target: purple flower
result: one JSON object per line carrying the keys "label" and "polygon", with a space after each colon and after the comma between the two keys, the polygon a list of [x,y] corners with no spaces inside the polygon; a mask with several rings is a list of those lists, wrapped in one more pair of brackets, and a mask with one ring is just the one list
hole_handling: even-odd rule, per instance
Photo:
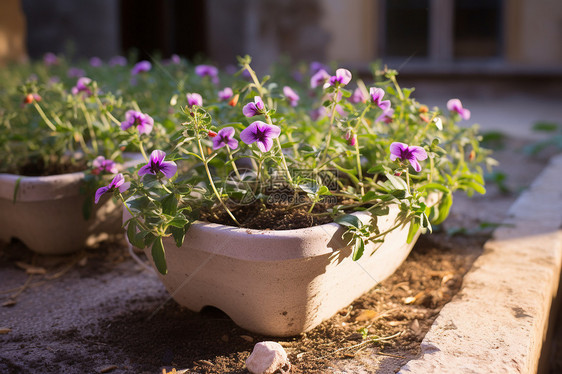
{"label": "purple flower", "polygon": [[119,172],[108,185],[100,188],[95,192],[95,203],[97,204],[102,195],[108,192],[112,192],[113,190],[118,189],[121,193],[127,190],[130,186],[130,182],[125,182],[123,175]]}
{"label": "purple flower", "polygon": [[131,73],[132,75],[136,75],[141,73],[143,72],[147,72],[151,70],[152,66],[150,62],[146,60],[143,60],[134,65],[133,69],[132,67]]}
{"label": "purple flower", "polygon": [[177,170],[177,166],[175,162],[171,161],[164,161],[166,153],[160,150],[153,150],[148,163],[139,169],[138,174],[139,176],[143,176],[147,174],[157,175],[160,171],[168,178],[172,178],[176,174]]}
{"label": "purple flower", "polygon": [[93,160],[92,164],[93,170],[92,169],[92,174],[97,175],[103,172],[107,172],[113,174],[117,173],[118,171],[115,162],[111,160],[107,159],[106,159],[102,156],[98,156]]}
{"label": "purple flower", "polygon": [[311,74],[315,74],[321,70],[327,71],[328,69],[328,67],[322,63],[320,62],[314,61],[312,62],[311,62],[309,67]]}
{"label": "purple flower", "polygon": [[447,103],[447,107],[449,111],[453,111],[458,113],[461,117],[462,119],[466,120],[470,119],[471,114],[470,110],[463,108],[462,104],[460,100],[455,98],[456,99],[450,99]]}
{"label": "purple flower", "polygon": [[171,58],[172,63],[177,64],[175,65],[179,65],[181,63],[181,59],[179,55],[175,54],[172,54],[170,60]]}
{"label": "purple flower", "polygon": [[67,72],[67,76],[71,78],[77,78],[85,76],[85,71],[82,69],[75,67],[70,67]]}
{"label": "purple flower", "polygon": [[126,130],[133,126],[136,126],[140,134],[149,134],[152,130],[154,123],[153,118],[147,114],[138,111],[130,110],[125,113],[126,119],[121,124],[121,129]]}
{"label": "purple flower", "polygon": [[353,93],[349,99],[349,101],[356,104],[357,103],[363,102],[364,104],[367,100],[367,95],[359,87],[355,89]]}
{"label": "purple flower", "polygon": [[372,87],[370,89],[370,94],[373,101],[376,105],[384,111],[388,110],[391,106],[391,102],[388,100],[381,100],[384,96],[385,92],[382,88]]}
{"label": "purple flower", "polygon": [[256,96],[254,97],[254,101],[253,103],[251,102],[247,104],[243,107],[243,114],[247,117],[252,117],[261,114],[265,113],[265,106],[260,96]]}
{"label": "purple flower", "polygon": [[199,65],[195,67],[195,73],[201,77],[203,77],[207,76],[211,78],[213,83],[217,84],[219,82],[218,75],[218,69],[215,67],[211,65]]}
{"label": "purple flower", "polygon": [[218,92],[218,96],[221,101],[227,100],[233,96],[233,92],[231,88],[229,87],[227,87],[222,90]]}
{"label": "purple flower", "polygon": [[397,159],[404,161],[408,160],[413,167],[416,172],[421,171],[421,167],[418,161],[424,160],[428,157],[426,151],[422,147],[416,146],[408,146],[407,144],[399,142],[393,142],[390,146],[390,159],[393,161]]}
{"label": "purple flower", "polygon": [[123,56],[113,56],[109,61],[109,66],[113,67],[114,66],[126,66],[127,62],[127,59]]}
{"label": "purple flower", "polygon": [[256,121],[251,124],[245,129],[241,132],[240,137],[243,142],[247,144],[251,144],[255,142],[260,150],[260,151],[264,152],[268,152],[272,148],[273,144],[273,138],[279,137],[281,130],[278,126],[268,124],[264,122],[260,121]]}
{"label": "purple flower", "polygon": [[204,105],[203,104],[202,96],[200,94],[196,93],[187,93],[186,96],[189,108],[195,105],[200,106]]}
{"label": "purple flower", "polygon": [[292,107],[294,107],[298,105],[298,102],[300,98],[289,86],[284,86],[283,91],[284,94],[286,98],[289,102]]}
{"label": "purple flower", "polygon": [[384,121],[385,123],[389,123],[392,121],[392,117],[394,113],[394,109],[390,108],[386,110],[383,110],[382,114],[376,118],[375,122]]}
{"label": "purple flower", "polygon": [[326,81],[330,79],[330,76],[325,69],[321,69],[315,73],[311,78],[310,80],[310,84],[311,88],[315,88],[319,86],[324,84]]}
{"label": "purple flower", "polygon": [[312,120],[315,121],[322,118],[327,116],[328,114],[327,109],[323,106],[320,107],[312,110],[311,110],[309,114]]}
{"label": "purple flower", "polygon": [[333,86],[338,85],[344,86],[348,84],[351,81],[352,75],[350,71],[346,69],[341,68],[336,70],[336,75],[330,77],[328,83]]}
{"label": "purple flower", "polygon": [[98,57],[92,57],[89,61],[90,66],[95,67],[101,67],[103,65],[103,61]]}
{"label": "purple flower", "polygon": [[77,80],[77,84],[71,89],[71,93],[74,95],[79,95],[77,94],[83,93],[87,96],[90,96],[92,93],[91,89],[87,86],[93,81],[89,78],[85,77],[82,77]]}
{"label": "purple flower", "polygon": [[238,145],[238,140],[234,139],[235,129],[232,127],[225,127],[218,131],[218,133],[212,138],[213,146],[214,150],[227,146],[232,149],[237,149]]}
{"label": "purple flower", "polygon": [[53,53],[52,52],[48,52],[43,56],[43,60],[44,64],[48,66],[57,65],[59,62],[59,60],[57,56]]}

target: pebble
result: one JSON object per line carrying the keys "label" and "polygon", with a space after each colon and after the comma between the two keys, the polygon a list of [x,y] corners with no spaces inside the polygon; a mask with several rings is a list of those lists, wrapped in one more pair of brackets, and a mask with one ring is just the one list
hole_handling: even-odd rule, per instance
{"label": "pebble", "polygon": [[[266,341],[264,342],[260,342],[255,345],[253,351],[246,361],[246,366],[249,372],[253,374],[272,374],[278,370],[283,373],[286,373],[290,371],[290,364],[288,360],[287,354],[283,348],[279,343],[271,341]],[[285,366],[288,369],[284,370]]]}

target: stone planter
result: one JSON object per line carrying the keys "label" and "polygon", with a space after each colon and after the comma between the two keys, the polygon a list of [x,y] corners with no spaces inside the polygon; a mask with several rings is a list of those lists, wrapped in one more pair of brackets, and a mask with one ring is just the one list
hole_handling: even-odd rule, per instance
{"label": "stone planter", "polygon": [[[66,174],[37,177],[30,177],[11,174],[0,174],[0,241],[8,241],[12,238],[18,238],[29,248],[37,253],[54,255],[72,253],[115,235],[122,235],[121,220],[121,208],[119,204],[115,204],[110,197],[104,196],[98,205],[94,206],[89,219],[85,220],[82,211],[85,197],[80,191],[85,176],[83,172],[75,172]],[[123,167],[131,167],[140,161],[139,155],[131,154]]]}
{"label": "stone planter", "polygon": [[[409,245],[406,241],[409,225],[397,229],[388,234],[383,243],[369,243],[362,258],[356,262],[351,259],[351,248],[345,245],[341,237],[345,230],[340,225],[333,223],[307,228],[280,231],[243,229],[217,224],[197,222],[192,225],[188,232],[182,247],[177,248],[172,239],[164,241],[169,274],[159,277],[173,298],[180,304],[195,312],[209,305],[221,309],[238,325],[252,332],[273,336],[292,336],[311,329],[330,317],[393,273],[409,254],[415,240]],[[381,232],[393,226],[398,213],[398,207],[392,207],[389,215],[379,219],[379,228]],[[370,217],[365,213],[354,213],[366,223]],[[150,248],[146,248],[145,252],[151,260]]]}
{"label": "stone planter", "polygon": [[[40,177],[26,177],[10,174],[0,174],[0,241],[8,241],[13,237],[20,239],[26,246],[35,252],[42,254],[64,254],[74,252],[93,244],[97,241],[122,232],[120,225],[121,208],[107,198],[95,206],[89,219],[85,220],[83,216],[82,209],[85,197],[80,192],[80,188],[84,180],[84,172]],[[14,200],[14,193],[19,179],[19,186]]]}

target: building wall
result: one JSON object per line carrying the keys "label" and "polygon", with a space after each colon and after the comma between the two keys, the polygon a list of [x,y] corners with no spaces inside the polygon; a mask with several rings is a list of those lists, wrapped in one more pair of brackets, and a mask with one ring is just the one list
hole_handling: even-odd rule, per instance
{"label": "building wall", "polygon": [[557,66],[562,67],[562,1],[558,0],[506,0],[505,8],[506,20],[506,61],[519,64],[542,66]]}
{"label": "building wall", "polygon": [[21,8],[21,4],[20,0],[2,0],[0,7],[0,66],[10,62],[22,62],[27,60],[27,54],[25,44],[26,31],[25,29],[26,25],[24,16]]}

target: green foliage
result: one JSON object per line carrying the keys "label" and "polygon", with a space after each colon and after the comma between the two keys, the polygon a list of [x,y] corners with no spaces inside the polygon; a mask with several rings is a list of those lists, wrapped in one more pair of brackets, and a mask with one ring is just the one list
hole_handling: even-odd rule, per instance
{"label": "green foliage", "polygon": [[[273,66],[270,75],[260,78],[251,68],[251,57],[239,57],[240,70],[235,75],[219,74],[220,86],[207,77],[199,77],[189,62],[164,66],[156,62],[152,71],[134,76],[135,83],[131,84],[130,66],[97,68],[81,65],[91,79],[92,96],[70,94],[76,79],[66,78],[67,62],[62,59],[59,65],[49,67],[39,64],[24,66],[11,76],[0,73],[8,84],[1,91],[0,126],[10,131],[0,131],[0,151],[7,155],[3,168],[15,171],[32,157],[55,163],[78,151],[87,164],[100,155],[122,163],[125,151],[163,150],[167,160],[177,162],[178,173],[167,179],[161,172],[138,176],[139,165],[123,172],[130,187],[124,194],[114,190],[115,198],[122,199],[132,218],[125,223],[128,240],[139,248],[150,247],[155,266],[164,275],[167,270],[164,245],[168,239],[181,246],[191,224],[201,217],[201,212],[225,211],[234,224],[238,224],[235,208],[256,201],[260,207],[281,190],[295,200],[304,199],[310,214],[328,215],[345,228],[344,239],[353,249],[353,258],[358,259],[365,254],[366,244],[381,242],[390,231],[408,226],[410,241],[420,230],[426,232],[446,218],[453,202],[453,191],[462,190],[468,194],[485,193],[482,168],[493,163],[481,142],[501,143],[499,134],[478,135],[477,126],[457,126],[458,116],[445,114],[437,108],[429,109],[415,100],[413,88],[402,88],[397,84],[397,71],[374,67],[372,83],[356,80],[347,85],[319,85],[312,90],[309,84],[312,73],[303,64],[297,68],[303,79],[297,82],[286,65]],[[240,141],[240,132],[257,120],[280,127],[281,133],[268,152],[262,152],[254,145]],[[417,173],[406,159],[391,160],[389,148],[394,141],[422,147],[429,157],[421,162],[422,169]],[[139,134],[135,129],[121,130],[120,124],[128,110],[142,111],[155,119],[151,134]],[[214,148],[211,134],[232,126],[239,142],[238,149]],[[383,111],[368,95],[368,87],[382,87],[394,113],[384,117]],[[243,115],[242,107],[253,100],[260,95],[265,105],[264,112],[250,119]],[[379,219],[389,214],[392,209],[399,209],[398,218],[388,230],[379,230]],[[203,98],[203,106],[188,107],[185,93],[199,93]],[[110,175],[91,176],[90,197],[95,188],[108,183]],[[294,107],[285,96],[284,86],[290,86],[301,98]],[[42,100],[21,106],[21,100],[29,93],[41,95]],[[233,88],[233,97],[227,100],[218,99],[218,91],[225,87]],[[329,210],[317,212],[314,208],[329,199],[335,201]],[[365,223],[352,213],[360,211],[370,212],[370,221]],[[355,100],[355,85],[365,96],[365,100]],[[536,129],[554,131],[551,125],[542,124]],[[62,77],[58,83],[51,82],[52,75]],[[27,80],[32,71],[38,80]]]}

